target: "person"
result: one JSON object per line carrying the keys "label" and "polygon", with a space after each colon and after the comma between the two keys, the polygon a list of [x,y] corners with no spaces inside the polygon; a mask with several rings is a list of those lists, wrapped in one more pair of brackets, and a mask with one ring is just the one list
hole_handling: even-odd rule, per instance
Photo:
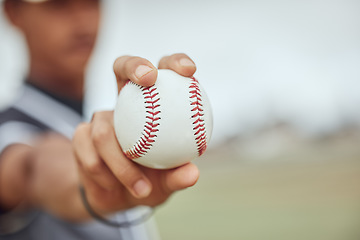
{"label": "person", "polygon": [[[22,33],[26,41],[29,55],[29,69],[25,83],[16,101],[4,111],[0,113],[0,239],[142,239],[151,239],[153,235],[145,220],[138,225],[126,224],[119,228],[107,226],[106,221],[114,220],[120,223],[129,223],[144,215],[135,207],[142,206],[156,207],[167,200],[174,192],[193,186],[199,177],[199,170],[195,165],[190,163],[176,169],[166,170],[149,169],[136,164],[124,156],[114,134],[113,111],[96,112],[90,122],[82,122],[82,103],[84,95],[85,68],[95,45],[101,16],[101,0],[3,0],[4,11],[10,23]],[[131,56],[122,56],[115,60],[113,67],[119,91],[129,80],[146,87],[155,83],[158,69],[150,62],[144,58]],[[158,68],[172,70],[184,76],[192,76],[197,69],[194,63],[186,54],[175,54],[161,59]]]}

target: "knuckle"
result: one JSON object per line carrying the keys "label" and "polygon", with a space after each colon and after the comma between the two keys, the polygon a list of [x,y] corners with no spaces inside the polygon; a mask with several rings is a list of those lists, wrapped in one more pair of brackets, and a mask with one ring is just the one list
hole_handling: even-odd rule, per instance
{"label": "knuckle", "polygon": [[114,131],[111,125],[107,124],[102,124],[97,127],[93,129],[92,136],[94,143],[97,145],[101,144],[105,142],[113,135],[113,131]]}
{"label": "knuckle", "polygon": [[119,180],[126,179],[129,171],[131,167],[128,165],[124,165],[123,167],[116,170],[115,173],[115,174]]}
{"label": "knuckle", "polygon": [[171,57],[176,59],[185,57],[188,58],[189,58],[188,55],[187,55],[184,53],[176,53],[172,55],[171,56]]}
{"label": "knuckle", "polygon": [[125,185],[132,185],[133,182],[134,184],[136,180],[141,177],[134,169],[132,165],[128,164],[125,164],[123,167],[118,169],[114,172],[116,177]]}
{"label": "knuckle", "polygon": [[135,65],[133,61],[133,57],[130,57],[130,58],[126,60],[123,64],[123,66],[122,71],[126,78],[126,79],[130,79],[130,71],[131,73],[133,68],[134,70],[135,66]]}
{"label": "knuckle", "polygon": [[95,112],[92,117],[92,122],[99,120],[102,120],[108,118],[110,115],[111,117],[111,115],[113,111],[97,111],[99,112]]}
{"label": "knuckle", "polygon": [[113,69],[115,73],[116,71],[121,69],[121,65],[122,66],[124,61],[131,56],[125,56],[127,55],[116,58],[115,62],[114,60]]}
{"label": "knuckle", "polygon": [[152,65],[150,61],[144,58],[136,56],[132,56],[134,57],[130,57],[125,63],[125,68],[130,71],[134,70],[140,65]]}
{"label": "knuckle", "polygon": [[135,70],[136,66],[140,64],[142,60],[140,57],[132,57],[134,56],[130,57],[124,62],[124,69],[126,73],[127,71],[127,73],[132,71]]}
{"label": "knuckle", "polygon": [[90,163],[84,164],[85,171],[88,172],[88,173],[93,175],[97,175],[103,172],[104,166],[104,165],[101,161],[97,160],[99,161],[95,161]]}
{"label": "knuckle", "polygon": [[85,123],[80,123],[77,127],[75,133],[82,133],[88,130],[90,126],[90,125],[91,124],[87,123],[83,122]]}
{"label": "knuckle", "polygon": [[100,110],[99,112],[97,112],[93,113],[91,121],[93,122],[95,119],[99,119],[101,117],[102,113]]}
{"label": "knuckle", "polygon": [[75,130],[73,137],[73,143],[76,142],[77,142],[77,140],[83,136],[83,135],[88,133],[90,129],[90,124],[86,123],[80,123]]}
{"label": "knuckle", "polygon": [[117,69],[118,65],[122,60],[123,57],[117,57],[114,62],[113,67],[114,70]]}
{"label": "knuckle", "polygon": [[167,55],[167,56],[162,57],[159,62],[159,65],[163,67],[165,67],[166,66],[168,61],[169,61],[170,56]]}
{"label": "knuckle", "polygon": [[164,62],[168,60],[170,56],[168,55],[163,56],[160,60],[162,62]]}

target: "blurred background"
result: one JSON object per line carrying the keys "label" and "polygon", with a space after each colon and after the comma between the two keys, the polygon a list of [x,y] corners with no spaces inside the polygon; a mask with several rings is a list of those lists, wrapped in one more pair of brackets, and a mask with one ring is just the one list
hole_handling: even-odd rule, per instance
{"label": "blurred background", "polygon": [[[93,58],[88,68],[86,93],[86,118],[96,110],[112,109],[116,100],[115,79],[112,72],[112,64],[116,57],[127,54],[145,57],[156,64],[162,56],[178,52],[184,52],[194,59],[198,67],[196,75],[206,90],[212,104],[214,117],[214,131],[210,148],[203,157],[195,162],[200,168],[201,178],[195,187],[177,194],[155,212],[162,239],[231,239],[254,240],[273,239],[360,240],[360,1],[352,0],[273,1],[255,0],[229,0],[217,1],[185,0],[181,1],[165,0],[122,0],[118,1],[104,0],[104,10],[103,26]],[[18,33],[9,27],[1,12],[0,25],[0,109],[12,101],[26,71],[27,59],[24,43]]]}

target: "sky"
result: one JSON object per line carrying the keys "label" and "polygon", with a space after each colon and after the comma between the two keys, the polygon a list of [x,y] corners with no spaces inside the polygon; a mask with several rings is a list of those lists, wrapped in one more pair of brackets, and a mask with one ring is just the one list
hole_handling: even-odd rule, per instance
{"label": "sky", "polygon": [[[360,124],[360,1],[340,0],[287,1],[243,0],[204,1],[198,0],[155,0],[151,1],[139,0],[104,0],[104,13],[103,26],[94,55],[88,69],[85,101],[87,118],[95,111],[114,108],[116,100],[115,79],[112,72],[112,64],[116,57],[123,55],[133,55],[145,57],[156,65],[162,56],[182,51],[194,59],[198,69],[195,76],[206,90],[212,104],[214,120],[213,143],[218,143],[231,137],[252,132],[277,122],[286,122],[304,134],[316,135],[333,132],[348,124]],[[12,100],[26,71],[27,59],[24,45],[18,33],[9,28],[1,12],[0,23],[0,107]]]}

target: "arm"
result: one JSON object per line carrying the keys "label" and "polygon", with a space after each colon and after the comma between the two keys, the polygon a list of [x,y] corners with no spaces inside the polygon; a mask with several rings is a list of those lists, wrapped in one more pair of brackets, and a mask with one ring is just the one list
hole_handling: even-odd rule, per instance
{"label": "arm", "polygon": [[76,215],[86,219],[87,214],[83,207],[79,197],[77,187],[79,183],[75,159],[73,155],[71,141],[60,135],[53,133],[48,133],[40,136],[34,141],[32,146],[21,144],[15,144],[7,147],[0,157],[0,203],[3,210],[11,212],[15,208],[21,205],[23,211],[25,207],[31,208],[36,207],[44,209],[64,219],[75,220],[70,212],[76,212]]}
{"label": "arm", "polygon": [[26,191],[26,183],[28,180],[30,163],[29,158],[31,150],[31,147],[23,144],[13,144],[4,149],[4,150],[0,155],[0,203],[1,209],[5,211],[10,210],[14,208],[20,204],[25,199]]}
{"label": "arm", "polygon": [[[14,200],[8,201],[11,191],[5,191],[0,194],[1,203],[6,207],[10,208],[25,199],[33,205],[38,206],[62,218],[74,221],[80,221],[90,218],[81,201],[78,187],[80,183],[84,186],[89,202],[93,209],[100,214],[104,214],[127,209],[140,205],[156,206],[164,202],[173,192],[189,187],[196,183],[199,173],[196,165],[190,164],[171,170],[155,170],[139,166],[125,157],[117,142],[113,127],[113,112],[102,112],[95,114],[91,122],[82,124],[77,128],[72,142],[60,136],[52,134],[40,137],[33,147],[23,146],[12,146],[8,153],[2,156],[4,164],[8,162],[30,162],[30,173],[28,177],[24,172],[20,174],[29,181],[23,181],[23,188],[28,190]],[[140,85],[147,86],[151,85],[156,81],[157,70],[150,62],[142,58],[125,56],[116,60],[114,64],[114,71],[117,78],[119,92],[128,79]],[[195,66],[187,56],[182,54],[177,54],[164,58],[160,61],[159,68],[169,68],[185,76],[192,76],[196,70]],[[11,186],[13,183],[9,174],[4,174],[0,181],[1,186]],[[6,171],[17,172],[19,168],[16,164],[10,164]],[[18,156],[15,154],[24,148],[28,148],[23,155]]]}

